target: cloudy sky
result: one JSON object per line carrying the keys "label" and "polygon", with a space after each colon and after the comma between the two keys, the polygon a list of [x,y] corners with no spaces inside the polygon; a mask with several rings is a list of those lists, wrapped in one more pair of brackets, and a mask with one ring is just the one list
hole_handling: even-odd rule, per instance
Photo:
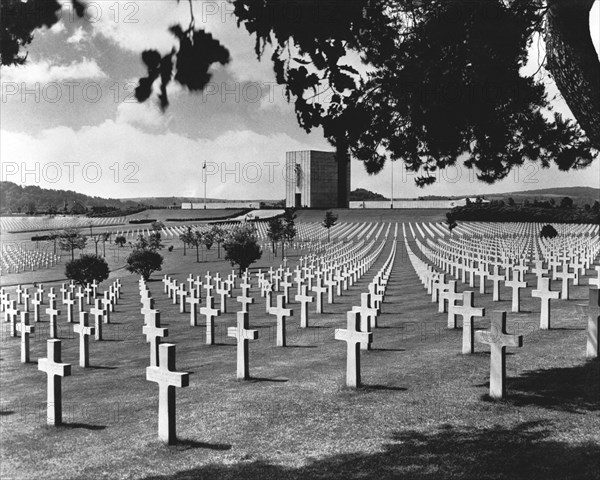
{"label": "cloudy sky", "polygon": [[[244,29],[238,29],[226,1],[195,2],[196,25],[212,33],[230,50],[232,59],[229,65],[213,69],[213,82],[205,93],[194,95],[172,86],[170,90],[171,107],[162,115],[153,100],[140,105],[131,97],[137,80],[146,74],[139,55],[143,49],[154,48],[166,53],[174,43],[167,26],[190,23],[188,2],[177,5],[176,0],[124,1],[97,1],[89,3],[86,19],[77,19],[66,0],[60,21],[51,28],[36,32],[26,66],[1,68],[0,158],[2,162],[2,179],[25,185],[75,190],[86,194],[108,197],[169,196],[204,196],[201,163],[207,162],[209,197],[233,199],[280,199],[284,197],[284,164],[286,151],[307,149],[332,150],[318,130],[309,135],[298,127],[293,107],[286,103],[281,87],[276,86],[268,53],[260,63],[254,55],[253,42]],[[414,175],[406,173],[398,162],[393,166],[394,196],[407,198],[423,195],[457,195],[525,190],[570,185],[597,186],[600,173],[599,161],[586,170],[565,174],[531,165],[516,171],[503,181],[491,186],[478,182],[468,172],[454,169],[444,173],[434,186],[422,190],[414,186]],[[367,176],[361,163],[352,162],[352,188],[363,187],[389,196],[392,176],[389,165],[377,176]],[[537,70],[537,57],[544,54],[535,48],[531,53],[530,72]],[[600,25],[600,1],[596,1],[591,24]],[[556,109],[570,115],[565,103],[557,97],[553,102]],[[555,87],[549,83],[551,95],[557,95]],[[600,33],[595,30],[593,38],[600,39]]]}

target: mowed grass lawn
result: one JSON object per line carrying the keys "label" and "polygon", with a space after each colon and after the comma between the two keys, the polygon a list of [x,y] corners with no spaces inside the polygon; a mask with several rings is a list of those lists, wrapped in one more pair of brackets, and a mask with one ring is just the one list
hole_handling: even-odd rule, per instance
{"label": "mowed grass lawn", "polygon": [[[344,387],[346,343],[334,340],[334,328],[346,328],[345,312],[354,305],[388,255],[392,240],[368,273],[332,305],[325,304],[325,314],[315,315],[313,303],[309,329],[299,329],[299,307],[293,301],[294,317],[288,320],[288,348],[275,347],[275,319],[265,313],[265,304],[253,281],[250,324],[259,331],[260,339],[250,343],[250,381],[236,381],[236,351],[234,340],[225,336],[227,327],[235,324],[236,301],[230,298],[227,313],[217,318],[217,345],[205,346],[205,328],[189,326],[189,314],[181,314],[164,293],[159,273],[149,286],[170,335],[165,340],[177,344],[177,370],[190,372],[190,387],[177,390],[177,446],[164,446],[157,438],[158,385],[144,379],[150,351],[143,336],[137,278],[117,270],[123,284],[123,296],[104,331],[105,342],[90,341],[91,369],[78,367],[78,340],[62,315],[60,321],[64,362],[72,363],[72,375],[63,380],[64,426],[56,428],[45,426],[46,374],[37,370],[36,360],[46,355],[45,329],[48,325],[45,313],[32,342],[32,363],[24,365],[19,362],[20,341],[4,333],[0,345],[1,478],[55,479],[62,478],[221,478],[260,479],[300,478],[515,479],[594,479],[600,476],[599,362],[585,361],[585,310],[577,305],[587,303],[587,286],[571,287],[571,300],[552,302],[553,330],[539,332],[539,301],[530,298],[530,287],[522,293],[522,314],[508,314],[508,332],[524,334],[524,348],[510,349],[507,358],[508,398],[501,402],[488,401],[489,349],[479,344],[475,355],[461,355],[461,330],[447,330],[445,313],[440,315],[414,274],[401,239],[371,351],[361,353],[363,387],[355,391]],[[221,260],[196,264],[194,255],[177,251],[166,255],[165,271],[182,281],[189,273],[228,272],[232,267]],[[493,304],[490,295],[476,295],[476,305],[491,310],[510,310],[510,290],[502,289],[503,301]],[[252,270],[280,264],[266,255]],[[299,252],[288,252],[290,265],[296,265]],[[476,328],[489,328],[489,319],[478,319]]]}
{"label": "mowed grass lawn", "polygon": [[[238,208],[224,209],[212,209],[197,209],[193,210],[189,209],[150,209],[134,214],[127,216],[127,220],[141,220],[152,219],[172,225],[166,221],[169,219],[175,219],[179,220],[192,219],[210,220],[216,218],[234,216],[243,212],[243,210]],[[175,222],[176,225],[181,222]],[[148,227],[150,225],[144,225]]]}

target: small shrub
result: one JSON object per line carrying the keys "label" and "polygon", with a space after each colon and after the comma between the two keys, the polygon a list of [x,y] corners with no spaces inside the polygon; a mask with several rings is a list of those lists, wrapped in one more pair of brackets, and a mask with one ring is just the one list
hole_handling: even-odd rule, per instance
{"label": "small shrub", "polygon": [[547,224],[542,227],[542,228],[540,232],[540,237],[543,238],[552,238],[557,237],[558,233],[555,228],[551,225]]}
{"label": "small shrub", "polygon": [[108,278],[110,271],[107,263],[105,259],[97,256],[96,255],[86,254],[77,259],[72,260],[67,263],[65,267],[65,276],[83,286],[94,281],[100,283]]}

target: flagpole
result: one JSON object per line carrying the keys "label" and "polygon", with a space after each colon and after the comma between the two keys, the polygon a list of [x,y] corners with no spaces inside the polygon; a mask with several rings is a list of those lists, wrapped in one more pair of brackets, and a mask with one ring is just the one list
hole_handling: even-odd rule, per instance
{"label": "flagpole", "polygon": [[393,160],[390,159],[391,169],[391,206],[392,210],[394,208],[393,204],[394,198],[394,175],[393,164]]}
{"label": "flagpole", "polygon": [[207,205],[207,185],[206,166],[206,161],[204,161],[203,167],[204,187],[204,209],[206,209]]}

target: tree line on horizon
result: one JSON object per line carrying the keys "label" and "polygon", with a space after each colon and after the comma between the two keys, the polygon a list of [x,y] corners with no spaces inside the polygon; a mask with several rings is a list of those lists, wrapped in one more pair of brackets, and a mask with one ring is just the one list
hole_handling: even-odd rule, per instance
{"label": "tree line on horizon", "polygon": [[516,222],[575,223],[596,224],[600,223],[600,202],[596,201],[591,205],[587,203],[581,206],[576,205],[570,197],[563,197],[559,204],[554,199],[530,201],[526,199],[521,203],[515,202],[513,198],[509,197],[506,202],[502,200],[493,200],[488,203],[483,203],[479,197],[474,203],[468,200],[465,206],[456,207],[446,214],[448,225],[456,225],[457,221]]}

